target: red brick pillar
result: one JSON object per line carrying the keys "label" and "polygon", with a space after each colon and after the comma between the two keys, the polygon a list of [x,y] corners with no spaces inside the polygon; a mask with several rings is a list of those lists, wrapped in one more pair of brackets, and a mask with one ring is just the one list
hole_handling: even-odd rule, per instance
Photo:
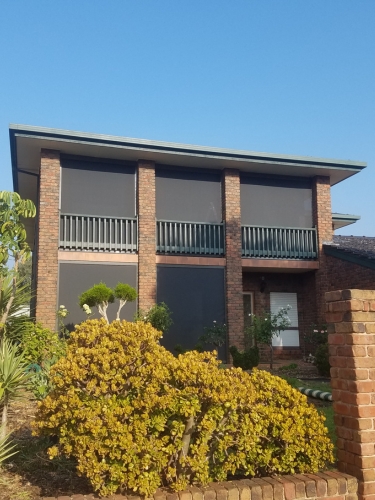
{"label": "red brick pillar", "polygon": [[56,313],[58,306],[57,302],[58,288],[58,256],[59,234],[59,211],[60,189],[60,153],[57,151],[42,149],[41,154],[40,179],[39,192],[38,220],[37,239],[37,260],[36,293],[36,320],[40,322],[46,327],[54,330],[56,327]]}
{"label": "red brick pillar", "polygon": [[226,297],[227,319],[229,346],[236,345],[239,349],[244,347],[243,287],[242,278],[241,232],[240,184],[240,176],[238,170],[225,169],[223,173],[223,218],[225,222],[226,267],[225,271],[226,283]]}
{"label": "red brick pillar", "polygon": [[340,471],[353,475],[359,479],[359,500],[373,500],[375,496],[375,339],[375,291],[351,290],[343,290],[326,293],[327,312],[326,317],[329,327],[329,346],[330,354],[332,391],[333,395],[337,441],[338,466]]}
{"label": "red brick pillar", "polygon": [[319,176],[314,179],[313,194],[313,222],[317,229],[319,264],[319,269],[315,274],[315,289],[317,313],[317,322],[324,323],[325,304],[324,295],[328,290],[328,279],[327,260],[323,250],[323,244],[326,242],[331,242],[333,237],[332,216],[330,186],[330,177]]}
{"label": "red brick pillar", "polygon": [[155,188],[155,166],[153,162],[143,160],[139,160],[138,165],[138,194],[137,198],[138,210],[138,307],[142,309],[148,309],[156,303],[156,211]]}

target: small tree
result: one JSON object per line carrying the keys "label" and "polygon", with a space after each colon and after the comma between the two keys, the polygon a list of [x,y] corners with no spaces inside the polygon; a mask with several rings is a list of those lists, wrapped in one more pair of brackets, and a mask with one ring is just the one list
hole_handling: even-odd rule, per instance
{"label": "small tree", "polygon": [[272,341],[275,336],[278,337],[282,331],[286,330],[290,325],[290,320],[287,314],[291,307],[289,306],[286,308],[281,308],[275,315],[270,312],[264,312],[260,315],[252,315],[252,324],[248,329],[246,333],[254,338],[256,343],[262,343],[268,345],[270,348],[270,369],[273,369],[273,348]]}
{"label": "small tree", "polygon": [[227,339],[227,329],[226,324],[217,323],[214,319],[212,326],[208,327],[204,327],[204,334],[198,338],[200,343],[212,345],[217,349],[225,344]]}
{"label": "small tree", "polygon": [[116,287],[115,287],[113,291],[116,298],[119,299],[119,307],[117,313],[116,320],[120,320],[120,312],[127,302],[131,302],[135,301],[137,297],[137,293],[135,289],[129,285],[122,283],[118,283]]}
{"label": "small tree", "polygon": [[95,285],[88,290],[83,293],[79,298],[79,304],[81,308],[84,308],[84,305],[88,305],[90,307],[97,307],[100,315],[109,323],[107,315],[107,310],[109,303],[113,303],[115,298],[113,290],[101,282],[101,283]]}
{"label": "small tree", "polygon": [[[26,240],[26,231],[21,218],[26,218],[35,217],[36,213],[36,209],[34,204],[31,200],[23,199],[15,192],[0,191],[0,289],[3,289],[3,284],[4,280],[11,276],[12,283],[10,295],[6,305],[1,311],[0,324],[0,332],[4,332],[6,322],[11,312],[12,306],[17,294],[18,270],[19,264],[29,259],[31,252],[28,244]],[[7,266],[9,258],[13,258],[14,262],[12,271]]]}
{"label": "small tree", "polygon": [[132,302],[136,300],[137,296],[136,290],[128,284],[118,283],[114,289],[107,287],[103,282],[94,286],[82,294],[79,299],[79,305],[87,313],[91,312],[87,307],[97,307],[100,315],[109,323],[107,315],[107,310],[109,303],[113,303],[116,297],[119,301],[119,305],[116,317],[116,320],[120,320],[120,312],[127,302]]}

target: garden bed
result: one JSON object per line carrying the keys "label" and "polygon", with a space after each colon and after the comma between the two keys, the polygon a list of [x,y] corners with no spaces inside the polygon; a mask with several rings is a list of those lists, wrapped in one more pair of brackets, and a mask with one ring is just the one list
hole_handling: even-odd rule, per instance
{"label": "garden bed", "polygon": [[[46,452],[52,443],[46,438],[39,438],[31,436],[31,422],[35,414],[37,405],[35,401],[28,397],[25,401],[14,403],[10,415],[10,425],[19,453],[10,459],[3,469],[0,479],[0,500],[38,500],[44,497],[52,497],[93,494],[93,490],[87,480],[77,475],[74,461],[56,457],[52,462]],[[314,382],[314,377],[319,378],[315,367],[307,363],[299,362],[298,367],[291,370],[280,369],[283,365],[276,365],[273,374],[292,380],[298,380],[295,375],[302,376],[308,375]],[[309,398],[310,403],[314,404],[319,410],[325,414],[327,419],[326,424],[329,429],[331,437],[335,441],[333,421],[332,403],[315,399]]]}

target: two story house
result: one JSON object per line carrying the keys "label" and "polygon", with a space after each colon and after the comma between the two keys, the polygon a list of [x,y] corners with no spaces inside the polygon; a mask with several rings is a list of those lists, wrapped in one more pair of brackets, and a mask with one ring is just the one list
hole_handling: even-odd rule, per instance
{"label": "two story house", "polygon": [[282,306],[290,305],[291,326],[274,342],[281,354],[298,354],[305,332],[315,323],[324,322],[324,294],[328,286],[328,267],[323,245],[332,243],[333,229],[355,221],[357,217],[332,214],[330,187],[363,170],[366,163],[222,149],[19,125],[10,125],[10,138],[14,188],[23,197],[32,199],[39,209],[36,221],[27,220],[29,242],[33,250],[33,265],[36,319],[52,329],[56,327],[56,311],[61,303],[70,311],[66,321],[70,327],[86,318],[78,303],[78,296],[89,287],[101,281],[112,287],[120,281],[131,284],[138,290],[138,301],[125,306],[123,317],[131,320],[137,308],[147,309],[157,302],[165,302],[173,312],[173,325],[162,341],[172,352],[177,343],[191,349],[207,325],[226,323],[228,331],[228,345],[243,346],[245,327],[249,324],[250,314],[268,310],[275,312]]}

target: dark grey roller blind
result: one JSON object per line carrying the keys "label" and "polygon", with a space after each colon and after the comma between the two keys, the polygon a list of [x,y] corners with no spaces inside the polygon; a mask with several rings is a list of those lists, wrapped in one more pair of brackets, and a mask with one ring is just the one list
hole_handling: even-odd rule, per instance
{"label": "dark grey roller blind", "polygon": [[[193,349],[204,332],[204,327],[212,327],[215,320],[219,325],[225,323],[225,301],[224,278],[224,268],[183,266],[166,266],[158,265],[157,270],[157,302],[164,301],[172,311],[173,325],[160,342],[173,353],[177,343],[188,349]],[[220,352],[220,358],[225,360],[225,347],[221,347]]]}
{"label": "dark grey roller blind", "polygon": [[[58,305],[63,305],[68,309],[69,314],[64,321],[71,331],[76,323],[77,324],[87,319],[86,315],[83,310],[79,307],[78,302],[79,297],[84,291],[101,282],[112,288],[119,282],[128,284],[136,288],[137,274],[137,264],[124,265],[93,263],[82,263],[64,262],[59,264],[59,292]],[[121,312],[121,318],[132,322],[136,309],[136,301],[125,305]],[[114,304],[110,304],[108,308],[108,317],[110,321],[115,319],[118,306],[118,301]],[[93,318],[100,318],[96,308],[93,308]]]}
{"label": "dark grey roller blind", "polygon": [[264,179],[241,177],[241,219],[243,225],[258,225],[284,227],[294,227],[309,228],[313,226],[312,213],[312,190],[309,186],[309,180]]}
{"label": "dark grey roller blind", "polygon": [[182,170],[165,169],[158,167],[156,170],[156,217],[160,220],[170,220],[199,222],[218,223],[222,221],[221,200],[221,172],[201,172]]}
{"label": "dark grey roller blind", "polygon": [[80,160],[62,159],[61,202],[61,212],[85,215],[93,215],[119,217],[132,217],[136,216],[135,199],[135,165],[122,165],[103,162]]}

